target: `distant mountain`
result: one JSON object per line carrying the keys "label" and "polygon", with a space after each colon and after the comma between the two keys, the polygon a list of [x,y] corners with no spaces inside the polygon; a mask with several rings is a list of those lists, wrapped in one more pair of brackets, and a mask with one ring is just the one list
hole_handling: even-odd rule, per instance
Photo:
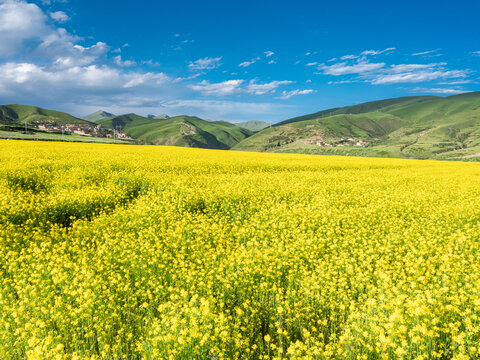
{"label": "distant mountain", "polygon": [[261,131],[235,145],[232,149],[239,150],[348,155],[442,159],[463,159],[480,158],[480,91],[447,97],[431,96],[414,96],[375,101],[347,107],[330,109],[307,115],[285,120]]}
{"label": "distant mountain", "polygon": [[236,125],[252,131],[257,132],[266,128],[270,126],[270,123],[265,122],[257,120],[251,120],[249,121],[241,122],[234,124]]}
{"label": "distant mountain", "polygon": [[230,123],[221,121],[213,122],[206,121],[197,117],[185,116],[177,116],[161,120],[159,119],[151,119],[134,114],[128,114],[104,119],[97,122],[98,124],[124,132],[141,143],[148,144],[180,146],[205,148],[220,149],[228,149],[252,134],[249,130],[242,128]]}
{"label": "distant mountain", "polygon": [[0,105],[0,123],[4,125],[16,125],[35,122],[52,122],[60,125],[65,124],[86,124],[90,123],[89,121],[77,118],[66,113],[53,110],[47,110],[34,106],[13,104],[11,105]]}
{"label": "distant mountain", "polygon": [[84,117],[83,119],[92,122],[96,122],[105,118],[113,117],[116,115],[111,113],[103,111],[102,109]]}
{"label": "distant mountain", "polygon": [[155,115],[150,114],[146,116],[147,118],[152,119],[166,119],[171,118],[168,115],[164,114],[159,115],[155,116]]}

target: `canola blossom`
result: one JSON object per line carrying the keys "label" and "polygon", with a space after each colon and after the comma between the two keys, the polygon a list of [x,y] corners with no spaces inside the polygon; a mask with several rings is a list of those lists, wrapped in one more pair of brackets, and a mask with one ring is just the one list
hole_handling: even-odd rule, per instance
{"label": "canola blossom", "polygon": [[480,358],[480,164],[471,163],[235,152],[168,147],[0,141],[0,359],[417,359],[473,359]]}

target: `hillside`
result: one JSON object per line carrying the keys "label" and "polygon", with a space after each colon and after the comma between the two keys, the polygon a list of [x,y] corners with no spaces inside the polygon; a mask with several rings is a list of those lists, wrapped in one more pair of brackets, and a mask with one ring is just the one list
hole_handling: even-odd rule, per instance
{"label": "hillside", "polygon": [[259,132],[235,146],[235,150],[351,155],[417,158],[450,159],[473,159],[480,158],[480,91],[447,97],[426,96],[406,97],[370,102],[348,107],[330,109],[280,122]]}
{"label": "hillside", "polygon": [[98,121],[98,124],[124,132],[141,143],[147,144],[180,146],[206,148],[219,149],[228,149],[252,134],[252,132],[248,130],[227,122],[220,121],[214,122],[205,121],[197,117],[183,116],[177,116],[165,119],[152,119],[133,114],[128,114],[109,118]]}
{"label": "hillside", "polygon": [[82,118],[85,120],[92,122],[96,122],[105,118],[113,117],[116,115],[111,113],[103,111],[104,110],[100,110],[98,111],[93,113]]}
{"label": "hillside", "polygon": [[38,122],[43,123],[52,122],[60,125],[69,124],[88,124],[91,122],[74,117],[66,113],[53,110],[47,110],[34,106],[13,104],[11,105],[0,105],[0,123],[7,126],[15,125],[30,124],[33,122]]}
{"label": "hillside", "polygon": [[242,127],[251,131],[256,132],[260,131],[270,126],[270,123],[264,122],[265,121],[253,120],[249,120],[251,121],[247,121],[236,123],[234,124],[241,127]]}

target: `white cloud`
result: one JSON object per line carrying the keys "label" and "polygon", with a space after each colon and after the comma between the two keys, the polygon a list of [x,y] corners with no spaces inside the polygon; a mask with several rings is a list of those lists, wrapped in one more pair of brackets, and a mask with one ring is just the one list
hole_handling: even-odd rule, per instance
{"label": "white cloud", "polygon": [[65,12],[61,11],[55,11],[57,12],[53,12],[49,13],[50,17],[55,21],[59,23],[64,23],[70,20],[70,18]]}
{"label": "white cloud", "polygon": [[265,51],[264,53],[267,58],[274,55],[275,53],[272,51]]}
{"label": "white cloud", "polygon": [[377,74],[370,81],[373,85],[385,84],[408,83],[412,83],[427,82],[440,79],[450,79],[465,78],[467,75],[467,71],[463,70],[446,70],[442,68],[434,67],[426,68],[413,69],[409,71],[399,72],[393,71],[393,73]]}
{"label": "white cloud", "polygon": [[429,55],[434,53],[440,50],[441,49],[433,49],[435,50],[424,51],[422,52],[412,53],[412,56],[420,56]]}
{"label": "white cloud", "polygon": [[307,63],[306,66],[314,66],[318,65],[318,62],[309,62],[311,63]]}
{"label": "white cloud", "polygon": [[193,62],[192,62],[187,66],[192,70],[209,70],[217,68],[221,65],[220,60],[221,62],[222,57],[214,57],[216,58],[204,57],[206,58],[199,59]]}
{"label": "white cloud", "polygon": [[316,91],[312,89],[307,89],[303,90],[295,89],[297,90],[287,91],[282,91],[281,95],[277,98],[282,99],[289,99],[294,96],[299,95],[303,95],[310,94],[316,92]]}
{"label": "white cloud", "polygon": [[142,59],[141,64],[146,65],[153,67],[159,67],[161,64],[160,63],[153,60],[154,59],[150,59],[148,60],[143,60]]}
{"label": "white cloud", "polygon": [[444,85],[460,85],[469,84],[473,82],[472,80],[454,80],[452,81],[440,82],[437,84]]}
{"label": "white cloud", "polygon": [[261,59],[260,57],[256,57],[256,58],[251,59],[253,60],[243,62],[238,65],[240,67],[247,67],[253,64]]}
{"label": "white cloud", "polygon": [[30,63],[18,63],[10,62],[0,66],[0,94],[16,93],[23,90],[27,96],[29,91],[36,91],[41,89],[45,93],[49,91],[53,93],[60,91],[90,90],[95,89],[102,90],[106,89],[113,92],[118,92],[119,88],[131,88],[153,80],[153,85],[162,83],[170,79],[164,73],[140,73],[136,72],[126,73],[120,71],[109,67],[105,65],[101,66],[94,65],[84,66],[76,66],[63,69],[51,68]]}
{"label": "white cloud", "polygon": [[371,63],[367,61],[360,61],[356,63],[351,65],[346,62],[337,63],[329,66],[322,64],[318,67],[319,70],[328,75],[332,75],[339,76],[337,75],[356,74],[360,74],[374,71],[382,68],[387,64],[383,63]]}
{"label": "white cloud", "polygon": [[394,47],[390,47],[383,50],[366,50],[361,53],[362,56],[374,56],[382,54],[386,54],[387,55],[393,52],[393,51],[397,49]]}
{"label": "white cloud", "polygon": [[69,1],[67,0],[41,0],[42,4],[45,5],[51,5],[51,4],[56,2],[61,3],[66,3]]}
{"label": "white cloud", "polygon": [[206,96],[225,96],[237,94],[265,95],[275,92],[278,87],[292,83],[294,82],[285,80],[281,81],[273,81],[266,83],[260,84],[253,80],[252,80],[247,83],[242,79],[236,79],[234,80],[230,80],[217,83],[211,83],[208,81],[204,80],[197,84],[189,85],[190,89],[197,91]]}
{"label": "white cloud", "polygon": [[271,60],[267,62],[269,63],[267,64],[276,64],[276,60]]}
{"label": "white cloud", "polygon": [[359,56],[355,55],[345,55],[341,57],[340,56],[340,60],[346,60],[359,58]]}
{"label": "white cloud", "polygon": [[286,80],[280,81],[272,81],[268,83],[261,84],[257,84],[255,80],[251,80],[247,86],[246,88],[246,92],[250,94],[261,95],[262,95],[275,92],[276,89],[280,86],[294,83],[295,82]]}
{"label": "white cloud", "polygon": [[473,55],[476,56],[480,56],[480,51],[475,51],[470,53]]}
{"label": "white cloud", "polygon": [[[344,55],[339,58],[341,61],[350,60],[361,59],[358,61],[364,62],[368,61],[367,58],[369,56],[376,56],[382,54],[388,55],[392,53],[397,48],[392,47],[381,50],[368,50],[362,51],[359,55],[351,54]],[[330,62],[337,61],[337,57],[329,60],[327,61]]]}
{"label": "white cloud", "polygon": [[242,67],[247,67],[254,63],[256,61],[251,62],[253,61],[246,61],[241,63],[237,66]]}
{"label": "white cloud", "polygon": [[105,56],[109,49],[108,44],[101,42],[99,42],[89,47],[79,46],[67,41],[63,43],[59,43],[49,48],[40,48],[40,53],[44,53],[47,57],[51,53],[52,58],[56,67],[65,68],[76,66],[84,66],[92,63],[101,57]]}
{"label": "white cloud", "polygon": [[238,79],[234,80],[230,80],[218,83],[211,83],[205,80],[197,84],[193,85],[189,85],[189,89],[190,88],[195,91],[199,91],[202,95],[209,96],[224,96],[231,95],[241,92],[240,87],[244,80]]}
{"label": "white cloud", "polygon": [[453,95],[467,92],[469,92],[464,90],[451,88],[422,88],[418,87],[413,89],[409,92],[416,93],[427,93],[438,94]]}
{"label": "white cloud", "polygon": [[7,0],[0,2],[0,57],[7,57],[16,54],[22,50],[24,45],[25,41],[30,40],[40,41],[45,36],[53,31],[46,25],[47,17],[37,5],[27,3],[22,1]]}
{"label": "white cloud", "polygon": [[114,57],[115,64],[122,67],[128,67],[135,66],[136,64],[136,62],[132,60],[125,60],[125,62],[119,54],[118,56]]}
{"label": "white cloud", "polygon": [[346,84],[358,82],[360,80],[343,80],[339,81],[329,81],[328,83],[329,85],[336,84]]}
{"label": "white cloud", "polygon": [[[356,74],[359,77],[355,79],[347,79],[340,81],[330,81],[329,84],[340,84],[363,81],[376,85],[384,84],[411,83],[427,82],[435,80],[460,79],[464,80],[470,72],[469,70],[450,70],[446,68],[447,63],[443,62],[438,63],[418,64],[395,64],[388,66],[385,62],[377,63],[371,63],[363,57],[353,61],[344,61],[335,63],[331,65],[322,64],[317,67],[320,72],[317,74],[340,76]],[[380,52],[372,50],[363,53],[378,53]],[[391,48],[380,51],[382,53],[387,51],[391,51]]]}
{"label": "white cloud", "polygon": [[403,64],[391,65],[388,69],[387,71],[393,73],[399,73],[410,72],[419,70],[424,69],[429,69],[434,68],[438,66],[443,66],[447,64],[445,63],[434,63],[430,64]]}
{"label": "white cloud", "polygon": [[162,73],[156,73],[150,72],[148,73],[137,73],[129,74],[128,73],[127,78],[131,77],[131,79],[123,85],[123,88],[129,88],[136,87],[145,83],[153,81],[158,85],[159,85],[168,80],[169,80],[168,76]]}

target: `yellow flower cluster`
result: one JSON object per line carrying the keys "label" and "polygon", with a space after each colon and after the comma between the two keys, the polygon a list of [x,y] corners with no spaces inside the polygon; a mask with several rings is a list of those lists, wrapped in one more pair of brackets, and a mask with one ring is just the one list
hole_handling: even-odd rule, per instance
{"label": "yellow flower cluster", "polygon": [[0,141],[0,359],[322,359],[474,359],[480,357],[480,164],[467,163],[235,152],[166,147]]}

